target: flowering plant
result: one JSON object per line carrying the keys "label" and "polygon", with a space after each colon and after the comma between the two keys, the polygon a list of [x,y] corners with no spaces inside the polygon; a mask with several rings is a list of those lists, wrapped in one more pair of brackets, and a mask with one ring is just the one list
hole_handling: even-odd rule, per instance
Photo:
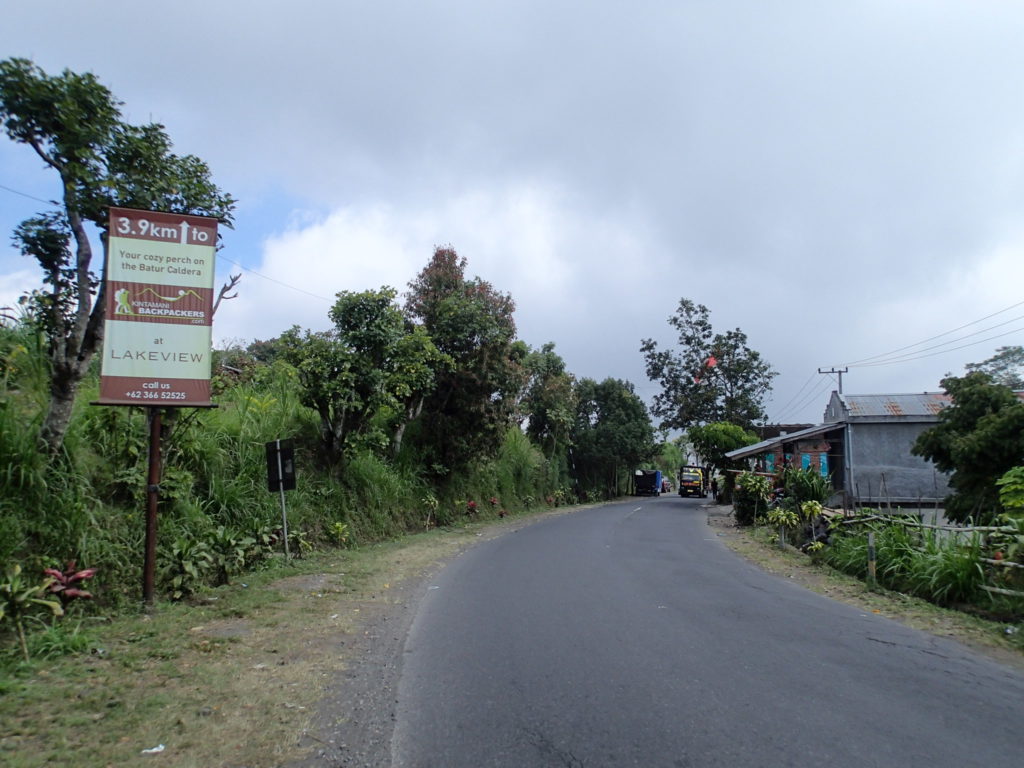
{"label": "flowering plant", "polygon": [[499,502],[498,498],[494,496],[490,497],[489,502],[490,503],[492,507],[497,506]]}

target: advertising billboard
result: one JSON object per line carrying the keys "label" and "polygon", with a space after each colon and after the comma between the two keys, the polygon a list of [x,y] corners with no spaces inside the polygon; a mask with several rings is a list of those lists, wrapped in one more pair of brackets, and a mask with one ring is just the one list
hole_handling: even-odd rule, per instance
{"label": "advertising billboard", "polygon": [[99,404],[158,406],[210,406],[211,354],[217,220],[205,217],[111,207],[107,251],[104,335]]}

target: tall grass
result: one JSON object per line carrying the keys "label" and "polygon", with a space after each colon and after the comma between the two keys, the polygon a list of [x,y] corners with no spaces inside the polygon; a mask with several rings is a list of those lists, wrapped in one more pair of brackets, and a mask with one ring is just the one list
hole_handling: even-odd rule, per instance
{"label": "tall grass", "polygon": [[418,500],[426,489],[407,471],[398,470],[371,452],[356,453],[346,464],[342,481],[344,501],[325,510],[332,520],[346,523],[355,544],[396,537],[413,528]]}
{"label": "tall grass", "polygon": [[860,578],[868,576],[868,529],[875,532],[877,579],[880,584],[894,590],[914,595],[941,605],[975,602],[982,596],[981,586],[984,582],[980,536],[976,534],[961,538],[931,530],[912,529],[902,525],[873,523],[860,530],[847,529],[834,532],[830,544],[823,552],[823,559],[833,567]]}

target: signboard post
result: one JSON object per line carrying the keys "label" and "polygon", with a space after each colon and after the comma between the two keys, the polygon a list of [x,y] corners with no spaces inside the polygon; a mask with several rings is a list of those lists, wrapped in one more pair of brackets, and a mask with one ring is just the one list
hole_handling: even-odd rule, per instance
{"label": "signboard post", "polygon": [[293,441],[289,439],[283,440],[279,439],[265,444],[268,472],[268,487],[271,492],[279,491],[282,514],[284,545],[286,560],[290,558],[287,515],[286,511],[285,490],[294,490],[296,486],[295,480],[294,449]]}
{"label": "signboard post", "polygon": [[157,507],[161,469],[161,409],[168,407],[214,407],[210,400],[212,326],[217,220],[205,217],[121,208],[110,208],[105,275],[105,312],[99,405],[135,405],[148,407],[150,432],[143,595],[144,602],[151,605],[154,596]]}

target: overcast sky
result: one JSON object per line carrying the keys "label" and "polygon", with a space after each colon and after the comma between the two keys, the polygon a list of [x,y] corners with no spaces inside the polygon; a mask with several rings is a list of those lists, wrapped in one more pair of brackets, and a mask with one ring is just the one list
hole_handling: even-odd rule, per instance
{"label": "overcast sky", "polygon": [[[0,57],[26,56],[48,71],[91,71],[122,100],[127,121],[164,123],[179,154],[194,153],[210,163],[216,182],[239,200],[236,229],[225,231],[217,278],[242,271],[240,297],[220,307],[213,331],[218,342],[274,337],[293,324],[322,330],[335,292],[391,285],[403,291],[439,245],[449,244],[468,259],[468,272],[513,295],[520,338],[535,347],[552,340],[575,376],[630,379],[648,402],[658,390],[644,375],[641,338],[674,342],[667,320],[683,296],[708,306],[716,332],[738,327],[779,373],[768,408],[771,421],[819,422],[835,380],[816,371],[866,360],[877,365],[850,365],[842,385],[847,394],[936,391],[944,374],[990,357],[998,346],[1024,342],[1024,3],[992,0],[849,0],[501,1],[237,1],[153,3],[106,1],[7,5],[0,28]],[[7,233],[58,195],[57,179],[28,148],[0,139],[0,307],[38,282],[37,266],[10,247]]]}

